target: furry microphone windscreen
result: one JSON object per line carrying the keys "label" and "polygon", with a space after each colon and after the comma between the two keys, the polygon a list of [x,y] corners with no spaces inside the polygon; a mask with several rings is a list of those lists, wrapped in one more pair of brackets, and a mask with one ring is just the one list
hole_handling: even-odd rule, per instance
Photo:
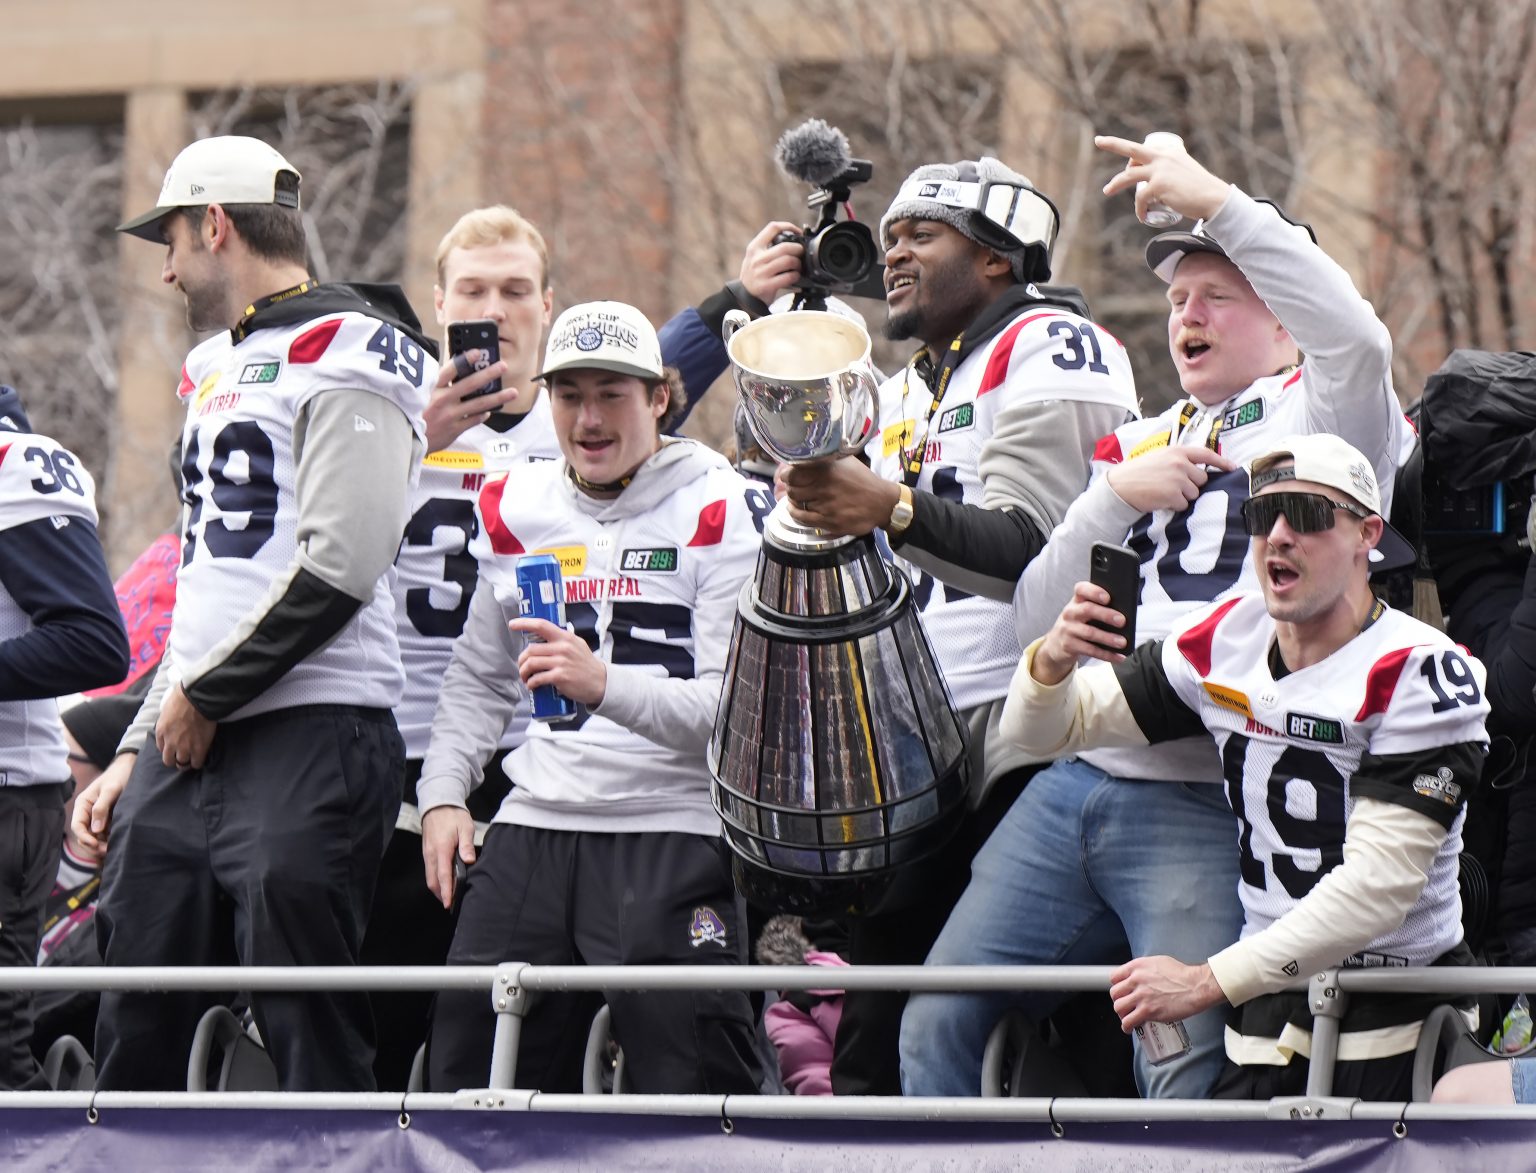
{"label": "furry microphone windscreen", "polygon": [[825,186],[848,169],[852,162],[849,140],[845,134],[821,119],[813,118],[784,133],[778,141],[775,155],[782,169],[794,179],[819,187]]}

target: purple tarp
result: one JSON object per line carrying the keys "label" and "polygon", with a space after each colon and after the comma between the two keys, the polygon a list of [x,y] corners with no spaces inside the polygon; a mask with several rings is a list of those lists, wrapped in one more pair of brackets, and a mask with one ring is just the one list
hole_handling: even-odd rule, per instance
{"label": "purple tarp", "polygon": [[1224,1173],[1285,1170],[1509,1170],[1536,1167],[1536,1128],[1520,1120],[1410,1121],[1406,1138],[1393,1137],[1391,1122],[1200,1122],[1069,1124],[1059,1140],[1046,1125],[916,1121],[736,1120],[729,1135],[717,1120],[696,1117],[418,1110],[404,1129],[390,1112],[105,1108],[92,1126],[81,1109],[22,1108],[0,1112],[0,1169],[128,1172],[141,1169],[320,1169],[380,1173],[384,1170],[588,1169],[611,1173],[642,1169],[870,1173],[1033,1169],[1171,1171],[1219,1168]]}

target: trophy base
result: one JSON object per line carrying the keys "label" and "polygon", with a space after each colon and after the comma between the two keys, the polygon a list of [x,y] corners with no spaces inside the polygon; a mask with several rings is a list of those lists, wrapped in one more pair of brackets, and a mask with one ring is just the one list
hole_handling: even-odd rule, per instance
{"label": "trophy base", "polygon": [[780,499],[765,521],[763,531],[765,539],[781,549],[793,552],[815,552],[836,549],[859,539],[852,536],[835,536],[818,529],[802,525],[791,517],[787,500]]}

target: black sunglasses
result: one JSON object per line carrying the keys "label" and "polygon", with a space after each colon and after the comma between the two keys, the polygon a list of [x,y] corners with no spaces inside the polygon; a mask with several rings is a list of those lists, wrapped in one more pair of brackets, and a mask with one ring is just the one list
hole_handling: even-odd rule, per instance
{"label": "black sunglasses", "polygon": [[1372,515],[1358,503],[1335,500],[1321,494],[1304,492],[1281,492],[1251,497],[1242,505],[1247,535],[1251,537],[1268,536],[1281,514],[1285,516],[1291,529],[1298,533],[1317,533],[1333,528],[1335,521],[1335,510],[1340,509],[1362,519]]}

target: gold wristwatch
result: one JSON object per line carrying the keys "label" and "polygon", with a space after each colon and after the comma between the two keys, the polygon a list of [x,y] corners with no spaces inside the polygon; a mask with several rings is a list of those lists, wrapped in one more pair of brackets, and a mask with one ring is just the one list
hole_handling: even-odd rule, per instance
{"label": "gold wristwatch", "polygon": [[889,519],[884,528],[890,537],[897,537],[906,531],[912,523],[914,516],[913,494],[910,488],[904,484],[899,487],[899,501],[894,505]]}

